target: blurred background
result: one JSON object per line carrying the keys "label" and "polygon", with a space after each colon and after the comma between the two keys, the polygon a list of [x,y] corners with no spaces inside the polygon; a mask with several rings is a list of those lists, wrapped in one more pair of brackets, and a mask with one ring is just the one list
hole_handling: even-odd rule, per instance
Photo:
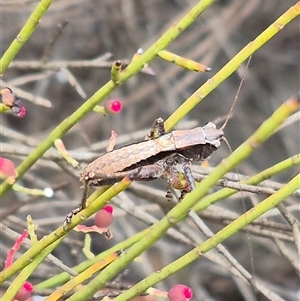
{"label": "blurred background", "polygon": [[[1,156],[11,159],[17,166],[57,125],[71,114],[110,79],[110,65],[115,60],[129,61],[139,48],[147,49],[171,26],[190,10],[197,1],[155,0],[151,1],[119,0],[57,0],[52,5],[31,37],[2,77],[1,88],[9,86],[21,97],[27,110],[26,118],[17,118],[11,114],[1,114]],[[196,22],[169,46],[168,50],[211,67],[210,73],[197,73],[186,70],[158,58],[149,65],[155,76],[143,71],[108,96],[123,101],[123,109],[120,114],[104,117],[94,111],[72,128],[63,138],[66,147],[81,164],[81,169],[96,156],[104,152],[112,129],[118,133],[117,146],[142,140],[157,117],[166,118],[246,45],[261,33],[296,1],[265,0],[239,1],[216,1]],[[225,130],[225,135],[234,150],[282,103],[299,90],[300,76],[299,72],[300,52],[299,18],[293,21],[257,52],[253,56],[231,118]],[[26,217],[29,213],[39,226],[37,233],[42,236],[60,226],[66,214],[77,206],[82,193],[78,179],[79,171],[66,166],[53,149],[36,163],[18,184],[31,188],[51,187],[57,191],[52,199],[35,198],[9,191],[1,204],[1,223],[19,234],[26,226]],[[293,266],[279,251],[271,234],[263,236],[250,230],[238,234],[224,243],[229,251],[253,276],[263,280],[267,288],[292,301],[299,299],[299,280]],[[176,283],[184,283],[194,288],[194,300],[268,300],[227,270],[225,261],[218,252],[212,251],[210,256],[202,258],[161,283],[158,287],[165,289]],[[156,195],[163,198],[166,185],[162,179],[152,183],[138,184],[116,198],[115,219],[111,229],[115,237],[109,241],[98,235],[93,235],[92,250],[96,254],[145,228],[148,224],[125,212],[131,206],[159,219],[171,205],[157,201]],[[250,176],[299,152],[299,124],[295,123],[276,134],[239,167],[239,174]],[[180,122],[176,128],[186,128],[199,126],[227,115],[234,99],[245,68],[244,64]],[[191,246],[177,238],[166,236],[124,272],[121,279],[134,283],[189,251]],[[1,0],[1,56],[5,52],[39,1]],[[201,217],[214,233],[224,226],[224,217],[218,217],[218,208],[227,214],[239,214],[265,197],[245,195],[225,201]],[[85,259],[81,251],[84,235],[73,232],[53,254],[70,267]],[[286,226],[282,240],[291,254],[295,255],[291,231],[277,210],[269,216],[271,220]],[[192,237],[197,242],[203,241],[204,237],[191,221],[185,221],[176,231]],[[37,283],[61,270],[48,261],[40,266],[33,282]],[[1,229],[1,264],[13,242],[13,235]],[[210,166],[214,166],[230,153],[225,144],[211,157]],[[281,174],[272,180],[285,183],[300,171],[295,169]],[[299,218],[299,200],[291,198],[285,204],[294,208],[293,214]],[[46,69],[42,63],[49,63]]]}

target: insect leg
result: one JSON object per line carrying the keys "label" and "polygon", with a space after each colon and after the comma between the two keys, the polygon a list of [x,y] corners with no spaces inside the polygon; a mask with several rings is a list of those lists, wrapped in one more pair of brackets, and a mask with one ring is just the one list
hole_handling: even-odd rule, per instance
{"label": "insect leg", "polygon": [[167,191],[165,197],[168,199],[166,200],[171,200],[173,196],[172,193],[171,189],[174,188],[176,189],[178,186],[178,178],[177,173],[178,175],[177,166],[177,162],[176,158],[168,158],[165,162],[166,166],[164,171],[163,178],[167,179]]}
{"label": "insect leg", "polygon": [[[180,154],[175,154],[166,159],[165,160],[165,169],[162,177],[168,180],[168,187],[166,196],[169,200],[172,197],[171,188],[177,189],[181,191],[181,194],[178,200],[182,200],[187,193],[191,191],[196,187],[194,178],[193,178],[190,166],[191,161],[186,158]],[[181,161],[182,159],[182,163],[183,173],[178,170],[177,165],[180,157]]]}
{"label": "insect leg", "polygon": [[154,122],[152,126],[150,131],[145,138],[145,140],[151,140],[159,137],[165,134],[164,120],[161,118],[157,118]]}
{"label": "insect leg", "polygon": [[85,181],[84,184],[84,189],[83,194],[80,205],[76,209],[72,210],[69,214],[68,213],[63,223],[63,228],[66,232],[67,224],[70,224],[73,216],[77,214],[86,207],[86,203],[88,192],[88,181]]}
{"label": "insect leg", "polygon": [[190,166],[191,162],[188,160],[184,160],[182,164],[183,166],[183,171],[190,188],[190,191],[195,189],[196,187],[195,181],[191,171]]}
{"label": "insect leg", "polygon": [[[178,163],[178,158],[179,158],[178,154],[174,154],[163,161],[165,161],[165,167],[164,172],[162,176],[163,178],[167,179],[167,184],[168,182],[167,189],[166,198],[169,200],[173,199],[172,198],[172,194],[171,190],[172,188],[177,189],[181,191],[181,195],[183,195],[183,192],[187,191],[188,192],[186,188],[188,184],[188,183],[184,174],[178,171],[177,165]],[[180,197],[181,201],[182,197]]]}
{"label": "insect leg", "polygon": [[81,211],[86,208],[86,203],[88,196],[88,186],[95,184],[94,186],[101,186],[105,185],[109,183],[111,184],[113,183],[108,181],[112,181],[115,183],[121,181],[125,176],[129,176],[132,180],[141,181],[147,181],[155,179],[161,177],[164,170],[164,166],[163,166],[162,162],[157,162],[157,163],[136,168],[131,170],[120,172],[115,173],[114,178],[110,178],[109,180],[105,179],[104,178],[104,182],[101,182],[101,178],[98,178],[99,181],[97,185],[96,182],[89,182],[89,180],[84,180],[84,189],[82,198],[81,203],[79,207],[71,211],[66,217],[63,224],[63,229],[66,230],[68,224],[70,224],[73,216],[77,214]]}
{"label": "insect leg", "polygon": [[84,189],[81,201],[80,208],[79,206],[80,210],[81,210],[85,208],[86,208],[86,204],[88,192],[88,181],[84,181]]}

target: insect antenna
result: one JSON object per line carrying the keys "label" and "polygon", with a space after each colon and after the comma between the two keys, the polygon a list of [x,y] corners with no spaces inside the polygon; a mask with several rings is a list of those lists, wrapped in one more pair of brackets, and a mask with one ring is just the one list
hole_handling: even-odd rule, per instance
{"label": "insect antenna", "polygon": [[[237,92],[235,96],[229,112],[223,124],[220,129],[223,130],[227,124],[232,115],[234,107],[238,98],[239,94],[245,78],[251,59],[251,55],[248,60],[244,71],[238,88]],[[249,231],[246,227],[247,239],[247,243],[249,251],[250,259],[251,271],[252,269],[252,275],[253,279],[255,279],[255,275],[254,260],[253,248],[251,244],[251,238],[249,232]],[[242,201],[243,211],[246,212],[246,207],[243,190],[241,186],[239,190],[240,192]],[[223,142],[224,140],[231,154],[233,151],[228,140],[224,137],[223,138]],[[238,182],[241,182],[241,179],[240,174],[237,167],[235,167],[236,174],[237,176]]]}
{"label": "insect antenna", "polygon": [[244,71],[238,88],[237,92],[235,96],[229,112],[223,124],[220,129],[223,130],[227,124],[232,115],[234,107],[236,103],[242,86],[248,69],[251,59],[252,56],[250,56],[247,62],[247,64]]}

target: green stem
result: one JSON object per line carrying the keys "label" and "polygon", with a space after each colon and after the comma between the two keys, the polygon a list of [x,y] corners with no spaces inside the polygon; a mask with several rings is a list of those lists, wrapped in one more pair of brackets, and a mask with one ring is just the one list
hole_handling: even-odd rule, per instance
{"label": "green stem", "polygon": [[60,244],[63,239],[64,238],[60,238],[52,244],[39,253],[33,260],[33,261],[24,268],[14,280],[10,286],[8,288],[5,293],[1,298],[1,300],[13,300],[13,298],[23,284],[36,269],[43,260]]}
{"label": "green stem", "polygon": [[[80,264],[71,268],[75,271],[79,273],[87,268],[96,262],[101,260],[111,253],[118,250],[123,249],[127,249],[149,232],[152,228],[147,228],[131,237],[100,254],[95,257]],[[287,159],[271,167],[248,179],[245,183],[253,185],[257,184],[267,179],[296,165],[300,164],[300,155],[298,154]],[[226,198],[239,191],[227,188],[221,190],[205,197],[193,207],[194,212],[198,212],[206,208],[211,204]],[[58,286],[71,279],[68,273],[64,272],[42,282],[35,286],[38,289],[44,289]]]}
{"label": "green stem", "polygon": [[[255,175],[244,181],[241,181],[241,183],[252,185],[255,185],[277,174],[295,166],[300,164],[300,154],[291,157]],[[240,191],[229,188],[224,188],[201,199],[201,202],[198,202],[193,208],[194,212],[199,212],[205,209],[211,205],[221,200],[225,199]]]}
{"label": "green stem", "polygon": [[185,116],[204,98],[218,86],[236,70],[237,70],[239,66],[257,50],[270,40],[274,36],[280,31],[290,22],[296,17],[300,14],[300,4],[299,2],[292,7],[283,14],[264,31],[253,41],[247,45],[233,58],[219,71],[210,79],[205,83],[196,91],[179,107],[176,110],[165,122],[165,126],[166,132],[173,128],[176,124],[180,120]]}
{"label": "green stem", "polygon": [[[54,129],[49,135],[16,169],[20,179],[25,173],[53,144],[56,139],[60,138],[81,119],[85,116],[101,101],[114,90],[118,87],[111,81],[110,81],[101,88],[77,110]],[[120,76],[120,84],[123,83],[141,70],[149,62],[156,58],[156,53],[160,50],[164,49],[168,45],[183,32],[186,28],[190,26],[203,11],[212,4],[216,0],[201,0],[197,5],[176,24],[169,29],[164,35],[143,54],[138,58],[128,65],[128,67],[124,70]],[[5,180],[0,187],[0,197],[2,197],[12,186]]]}
{"label": "green stem", "polygon": [[[149,227],[142,231],[115,245],[111,248],[105,251],[91,259],[83,262],[78,265],[74,267],[72,267],[72,270],[79,273],[85,270],[92,265],[97,262],[103,259],[110,254],[114,252],[122,249],[126,249],[130,247],[135,243],[141,239],[143,237],[150,231],[151,231],[151,227]],[[59,274],[36,285],[35,286],[36,289],[43,289],[56,287],[63,284],[64,283],[71,279],[71,275],[66,272],[62,272],[64,273]]]}
{"label": "green stem", "polygon": [[[8,268],[0,272],[0,284],[19,271],[29,264],[31,263],[32,259],[50,245],[66,235],[66,233],[61,226],[38,242],[18,259]],[[96,200],[92,203],[86,208],[72,218],[72,222],[69,226],[70,228],[74,227],[82,222],[82,218],[86,218],[93,214],[96,210],[102,207],[110,200],[120,192],[129,186],[130,182],[126,179],[116,184],[102,194],[100,198]]]}
{"label": "green stem", "polygon": [[[114,298],[115,301],[121,301],[130,300],[134,297],[142,293],[152,286],[173,274],[194,261],[227,239],[232,236],[244,227],[277,205],[300,187],[300,176],[299,174],[295,177],[281,189],[279,190],[255,207],[239,217],[234,221],[197,247],[180,258],[160,270],[159,273],[156,272],[150,275],[120,295]],[[66,300],[72,301],[79,300],[72,297]]]}
{"label": "green stem", "polygon": [[0,77],[2,76],[9,65],[30,37],[36,28],[40,21],[42,17],[46,12],[54,0],[41,0],[21,30],[17,36],[6,51],[2,57],[0,61]]}
{"label": "green stem", "polygon": [[247,140],[226,159],[225,159],[198,185],[196,189],[189,194],[179,203],[160,221],[155,224],[150,232],[122,255],[108,266],[105,270],[88,283],[84,288],[77,292],[67,300],[70,301],[84,300],[89,298],[100,289],[111,279],[128,265],[133,260],[157,241],[167,230],[185,217],[187,213],[200,199],[204,197],[208,190],[226,173],[247,157],[259,146],[271,136],[285,119],[300,107],[300,95],[297,95],[289,99],[276,110],[271,117],[264,122],[251,137]]}
{"label": "green stem", "polygon": [[120,61],[116,61],[112,64],[111,73],[111,79],[114,83],[115,85],[119,85],[120,83],[120,78],[122,66],[122,61],[118,60]]}
{"label": "green stem", "polygon": [[9,110],[10,110],[10,108],[6,106],[2,103],[0,103],[0,113],[3,113]]}

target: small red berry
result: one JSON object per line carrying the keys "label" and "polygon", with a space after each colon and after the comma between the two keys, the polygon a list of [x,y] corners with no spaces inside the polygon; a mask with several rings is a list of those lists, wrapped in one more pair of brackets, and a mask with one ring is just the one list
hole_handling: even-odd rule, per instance
{"label": "small red berry", "polygon": [[190,300],[193,296],[193,292],[192,289],[185,285],[181,284],[177,284],[170,289],[168,293],[168,297],[170,301],[186,301]]}
{"label": "small red berry", "polygon": [[106,113],[111,114],[115,114],[119,113],[122,109],[122,102],[119,100],[115,99],[111,99],[107,101],[104,106]]}
{"label": "small red berry", "polygon": [[113,207],[109,205],[107,205],[102,209],[97,212],[95,216],[94,221],[95,225],[100,228],[106,228],[112,223],[113,219]]}
{"label": "small red berry", "polygon": [[30,297],[33,290],[33,285],[29,282],[25,282],[19,290],[15,296],[14,299],[20,301],[24,301],[28,299]]}

